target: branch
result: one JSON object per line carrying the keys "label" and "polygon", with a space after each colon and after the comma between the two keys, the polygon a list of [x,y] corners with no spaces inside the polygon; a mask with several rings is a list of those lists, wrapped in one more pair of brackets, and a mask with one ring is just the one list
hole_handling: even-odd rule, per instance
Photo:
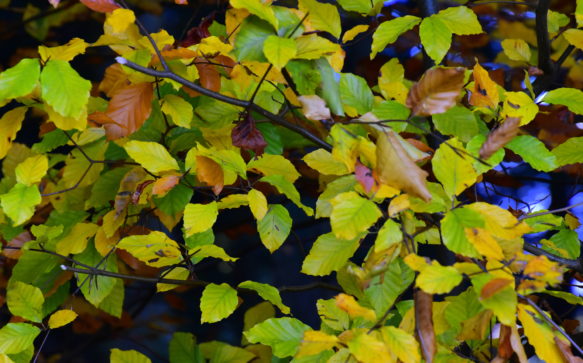
{"label": "branch", "polygon": [[517,219],[521,221],[525,219],[532,218],[545,215],[558,213],[568,211],[579,206],[583,206],[583,202],[580,202],[569,206],[557,209],[541,212],[522,216]]}
{"label": "branch", "polygon": [[547,18],[551,0],[539,0],[535,10],[535,18],[536,22],[535,27],[538,51],[538,66],[545,74],[535,81],[534,88],[535,94],[538,94],[550,86],[555,76],[555,70],[551,58],[551,51],[550,40],[548,32],[548,22]]}
{"label": "branch", "polygon": [[538,256],[543,255],[547,257],[551,261],[559,263],[575,271],[583,273],[583,264],[579,260],[563,258],[564,257],[557,256],[547,251],[535,246],[525,243],[523,247],[526,251],[533,254]]}
{"label": "branch", "polygon": [[161,71],[141,66],[122,57],[116,57],[116,61],[120,64],[139,72],[150,76],[170,79],[175,81],[186,87],[198,92],[199,93],[225,103],[251,110],[256,112],[267,118],[273,123],[286,128],[296,133],[313,142],[324,149],[331,151],[332,146],[307,130],[299,126],[289,122],[283,118],[266,110],[255,103],[231,97],[212,91],[194,83],[172,72],[166,71]]}

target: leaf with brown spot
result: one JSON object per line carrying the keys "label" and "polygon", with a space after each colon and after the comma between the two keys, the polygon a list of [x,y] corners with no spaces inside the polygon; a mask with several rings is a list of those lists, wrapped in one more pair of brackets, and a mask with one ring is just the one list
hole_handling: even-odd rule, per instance
{"label": "leaf with brown spot", "polygon": [[2,254],[6,257],[12,259],[19,259],[22,254],[21,247],[27,242],[33,239],[31,232],[25,231],[18,235],[8,242],[7,246],[3,248]]}
{"label": "leaf with brown spot", "polygon": [[119,89],[114,93],[110,101],[106,114],[114,122],[105,125],[107,138],[110,140],[119,138],[120,136],[124,137],[130,135],[138,130],[143,124],[149,116],[151,111],[151,104],[153,97],[153,89],[152,84],[147,82],[132,85]]}
{"label": "leaf with brown spot", "polygon": [[517,134],[520,123],[520,118],[509,117],[497,128],[490,133],[481,148],[479,154],[480,158],[487,159],[491,156],[498,150],[503,147],[514,138]]}
{"label": "leaf with brown spot", "polygon": [[198,180],[207,184],[208,185],[213,187],[213,192],[217,195],[222,191],[224,184],[224,174],[222,169],[220,165],[213,160],[209,158],[202,156],[197,156],[196,159],[197,160],[196,167],[196,173]]}
{"label": "leaf with brown spot", "polygon": [[427,71],[419,81],[411,87],[406,101],[406,105],[413,110],[413,115],[426,116],[445,112],[456,104],[456,100],[460,93],[464,84],[464,80],[465,68],[457,67],[455,68],[434,68]]}
{"label": "leaf with brown spot", "polygon": [[484,285],[481,290],[480,295],[481,299],[488,299],[495,295],[496,293],[505,288],[512,283],[512,280],[507,279],[503,278],[494,278]]}
{"label": "leaf with brown spot", "polygon": [[105,13],[111,12],[121,7],[113,0],[80,0],[81,4],[82,3],[89,8],[94,11]]}
{"label": "leaf with brown spot", "polygon": [[437,350],[435,333],[433,325],[432,311],[433,295],[422,291],[421,289],[414,292],[414,301],[415,317],[416,331],[420,344],[423,356],[427,363],[432,363]]}
{"label": "leaf with brown spot", "polygon": [[583,359],[574,355],[571,350],[571,346],[567,343],[561,339],[555,336],[554,339],[557,346],[563,357],[567,363],[583,363]]}
{"label": "leaf with brown spot", "polygon": [[243,120],[236,125],[233,129],[231,135],[233,145],[245,149],[253,150],[258,157],[263,154],[265,149],[268,145],[263,135],[256,127],[255,121],[248,112]]}
{"label": "leaf with brown spot", "polygon": [[138,186],[138,183],[144,179],[147,175],[143,168],[139,167],[135,167],[126,173],[120,183],[120,188],[119,186],[118,192],[115,198],[114,205],[115,213],[116,217],[120,216],[130,202],[133,194]]}
{"label": "leaf with brown spot", "polygon": [[487,71],[478,63],[476,63],[473,70],[474,84],[474,88],[472,89],[471,96],[469,101],[472,106],[485,107],[495,108],[498,104],[500,100],[499,97],[498,86],[490,77]]}
{"label": "leaf with brown spot", "polygon": [[431,194],[426,186],[426,180],[428,173],[421,169],[411,158],[398,139],[392,130],[387,132],[380,132],[376,144],[377,165],[376,170],[380,182],[399,189],[427,201],[431,200]]}
{"label": "leaf with brown spot", "polygon": [[167,175],[160,178],[155,181],[153,186],[152,193],[157,196],[163,196],[175,186],[180,182],[180,175],[172,174],[171,175]]}

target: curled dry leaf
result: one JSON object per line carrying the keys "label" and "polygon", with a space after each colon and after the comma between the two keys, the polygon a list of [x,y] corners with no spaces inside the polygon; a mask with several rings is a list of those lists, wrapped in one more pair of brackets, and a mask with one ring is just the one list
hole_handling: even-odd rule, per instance
{"label": "curled dry leaf", "polygon": [[583,363],[583,359],[574,355],[571,350],[570,344],[555,336],[554,340],[566,363]]}
{"label": "curled dry leaf", "polygon": [[267,143],[263,135],[256,127],[255,121],[248,112],[243,120],[236,125],[233,129],[231,135],[233,145],[242,148],[252,150],[259,156],[263,154],[264,150],[267,146]]}
{"label": "curled dry leaf", "polygon": [[376,144],[377,165],[376,172],[381,183],[397,188],[426,201],[431,200],[431,194],[426,186],[426,180],[428,173],[421,169],[411,158],[400,142],[392,130],[387,132],[379,132]]}
{"label": "curled dry leaf", "polygon": [[113,0],[80,0],[81,4],[82,3],[89,8],[94,11],[105,13],[111,12],[121,7]]}
{"label": "curled dry leaf", "polygon": [[514,351],[511,344],[511,338],[512,330],[510,326],[500,325],[499,342],[498,340],[497,354],[492,362],[505,362],[513,355]]}
{"label": "curled dry leaf", "polygon": [[445,112],[456,104],[456,100],[459,95],[464,84],[465,69],[460,67],[454,68],[435,68],[428,70],[420,80],[420,81],[413,85],[410,90],[405,104],[412,109],[413,115],[426,116]]}
{"label": "curled dry leaf", "polygon": [[483,159],[487,159],[491,156],[498,150],[503,147],[514,138],[517,134],[520,123],[520,118],[509,117],[496,129],[491,132],[488,136],[485,142],[482,146],[479,152],[479,156]]}
{"label": "curled dry leaf", "polygon": [[429,363],[433,362],[434,357],[437,349],[436,344],[435,332],[434,332],[432,311],[433,295],[422,291],[421,289],[414,292],[414,306],[415,310],[416,332],[417,333],[424,359]]}
{"label": "curled dry leaf", "polygon": [[110,101],[108,109],[105,113],[114,123],[105,123],[106,135],[109,140],[127,136],[133,133],[139,129],[150,115],[153,95],[153,90],[152,83],[145,83],[133,84],[123,88],[118,89],[113,95]]}
{"label": "curled dry leaf", "polygon": [[308,119],[317,121],[321,120],[330,119],[331,115],[330,110],[326,107],[326,103],[323,99],[316,95],[310,95],[308,96],[299,96],[298,99],[302,105],[302,112]]}

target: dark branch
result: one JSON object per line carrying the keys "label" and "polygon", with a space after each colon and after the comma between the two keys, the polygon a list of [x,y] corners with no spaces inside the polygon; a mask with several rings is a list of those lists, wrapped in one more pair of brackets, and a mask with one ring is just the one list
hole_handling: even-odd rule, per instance
{"label": "dark branch", "polygon": [[553,254],[547,251],[535,246],[525,243],[523,247],[525,251],[533,254],[538,256],[543,255],[547,257],[550,261],[556,262],[565,266],[570,269],[583,273],[583,266],[581,261],[577,260],[564,258]]}

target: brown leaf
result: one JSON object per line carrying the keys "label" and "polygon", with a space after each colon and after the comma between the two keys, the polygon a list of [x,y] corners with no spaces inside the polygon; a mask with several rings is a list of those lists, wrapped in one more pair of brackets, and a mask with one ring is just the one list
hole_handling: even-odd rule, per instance
{"label": "brown leaf", "polygon": [[166,175],[156,180],[153,185],[152,194],[159,196],[162,196],[166,194],[175,186],[179,183],[180,179],[180,175]]}
{"label": "brown leaf", "polygon": [[559,338],[555,336],[554,340],[562,355],[567,363],[583,363],[583,359],[574,355],[573,356],[570,345]]}
{"label": "brown leaf", "polygon": [[129,82],[126,74],[119,63],[114,63],[108,67],[105,71],[103,79],[99,85],[99,91],[104,92],[108,97],[112,97],[120,89],[128,86]]}
{"label": "brown leaf", "polygon": [[432,317],[432,311],[433,295],[426,293],[421,290],[417,290],[414,294],[414,303],[415,313],[416,331],[420,344],[423,356],[427,363],[432,363],[437,349]]}
{"label": "brown leaf", "polygon": [[495,278],[486,283],[482,288],[480,295],[481,299],[487,299],[491,297],[501,290],[503,289],[512,283],[512,280],[507,279],[503,278]]}
{"label": "brown leaf", "polygon": [[496,107],[499,102],[499,97],[498,86],[490,77],[487,71],[477,63],[476,63],[473,70],[474,84],[469,102],[472,105],[482,107],[488,107],[492,108]]}
{"label": "brown leaf", "polygon": [[116,9],[120,8],[120,6],[113,0],[80,0],[81,4],[82,3],[89,8],[94,11],[106,13],[114,11]]}
{"label": "brown leaf", "polygon": [[263,135],[256,127],[255,121],[248,112],[243,120],[236,125],[233,129],[231,135],[233,145],[244,149],[253,150],[258,157],[263,154],[265,149],[268,145]]}
{"label": "brown leaf", "polygon": [[456,104],[456,100],[464,84],[464,77],[465,69],[460,67],[454,68],[435,68],[428,70],[420,80],[420,81],[413,85],[410,90],[405,104],[413,110],[413,115],[426,116],[445,112]]}
{"label": "brown leaf", "polygon": [[511,339],[512,330],[510,326],[500,325],[499,341],[498,343],[497,354],[496,358],[499,358],[503,363],[507,360],[513,355],[514,351],[512,348],[510,337]]}
{"label": "brown leaf", "polygon": [[[206,63],[197,63],[196,66],[199,74],[199,78],[201,86],[207,89],[211,90],[215,92],[219,92],[221,84],[220,78],[220,74],[214,65]],[[207,61],[203,58],[198,58],[194,61],[205,62]]]}
{"label": "brown leaf", "polygon": [[431,200],[431,195],[426,186],[426,180],[428,173],[421,169],[411,158],[402,145],[393,131],[380,132],[376,144],[377,165],[376,170],[378,176],[381,183],[403,190],[408,193],[427,201]]}
{"label": "brown leaf", "polygon": [[27,231],[24,231],[12,239],[3,250],[2,253],[5,257],[12,259],[19,259],[22,254],[21,247],[27,242],[33,239],[31,233]]}
{"label": "brown leaf", "polygon": [[224,176],[223,171],[220,165],[213,160],[209,158],[202,156],[197,156],[196,173],[198,179],[208,185],[213,187],[213,192],[217,195],[222,191],[224,184]]}
{"label": "brown leaf", "polygon": [[317,121],[322,120],[331,119],[331,114],[329,108],[326,107],[326,103],[323,99],[316,95],[310,95],[308,96],[299,96],[298,99],[302,105],[302,112],[306,118]]}
{"label": "brown leaf", "polygon": [[203,38],[209,37],[211,35],[208,29],[213,22],[215,18],[215,12],[213,12],[208,16],[207,16],[201,20],[199,26],[189,29],[185,37],[182,41],[180,45],[185,48],[195,44],[199,44]]}
{"label": "brown leaf", "polygon": [[152,84],[147,82],[127,86],[116,91],[111,98],[106,114],[115,123],[105,124],[106,133],[108,140],[119,138],[119,135],[127,136],[133,133],[139,129],[149,116],[151,111],[151,104],[153,96],[153,89]]}
{"label": "brown leaf", "polygon": [[487,159],[491,156],[498,150],[503,147],[515,137],[518,131],[520,123],[520,118],[509,117],[497,128],[490,133],[481,148],[479,154],[480,158]]}

